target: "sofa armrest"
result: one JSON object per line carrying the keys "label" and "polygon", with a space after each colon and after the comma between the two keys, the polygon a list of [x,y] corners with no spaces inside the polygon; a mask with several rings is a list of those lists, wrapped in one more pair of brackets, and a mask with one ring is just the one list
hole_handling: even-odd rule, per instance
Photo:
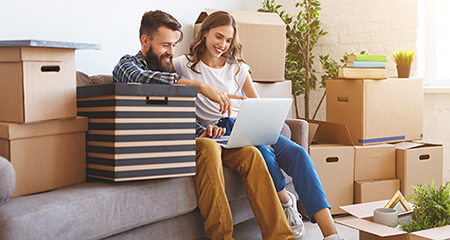
{"label": "sofa armrest", "polygon": [[291,130],[291,140],[295,142],[307,150],[308,150],[308,139],[309,125],[307,121],[300,119],[288,119],[284,120]]}

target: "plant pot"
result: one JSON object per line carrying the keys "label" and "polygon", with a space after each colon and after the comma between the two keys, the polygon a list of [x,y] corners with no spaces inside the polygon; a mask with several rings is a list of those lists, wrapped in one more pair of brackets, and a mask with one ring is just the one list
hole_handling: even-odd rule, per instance
{"label": "plant pot", "polygon": [[397,65],[397,68],[398,78],[409,78],[410,75],[411,65],[404,66],[400,65]]}

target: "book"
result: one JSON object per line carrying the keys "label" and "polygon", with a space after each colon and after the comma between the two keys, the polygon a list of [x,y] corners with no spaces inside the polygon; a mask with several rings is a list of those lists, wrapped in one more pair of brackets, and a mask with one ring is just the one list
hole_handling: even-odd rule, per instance
{"label": "book", "polygon": [[381,62],[363,61],[347,61],[346,63],[347,67],[365,67],[380,68],[385,68],[386,66],[386,62]]}
{"label": "book", "polygon": [[340,67],[338,71],[338,77],[340,78],[361,79],[386,79],[386,69],[384,68],[365,68],[345,67]]}
{"label": "book", "polygon": [[367,54],[365,55],[348,55],[348,61],[363,61],[380,62],[386,62],[387,60],[387,59],[386,55],[379,55],[371,54]]}

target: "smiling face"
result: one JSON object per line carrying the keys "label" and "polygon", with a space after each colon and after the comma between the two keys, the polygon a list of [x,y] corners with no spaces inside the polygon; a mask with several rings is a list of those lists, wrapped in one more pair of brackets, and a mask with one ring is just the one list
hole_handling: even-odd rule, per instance
{"label": "smiling face", "polygon": [[150,69],[155,71],[168,72],[173,72],[173,67],[172,60],[174,53],[176,44],[178,40],[178,33],[162,25],[158,30],[158,31],[151,40],[146,34],[141,37],[142,49],[142,53]]}
{"label": "smiling face", "polygon": [[213,28],[212,28],[207,32],[204,35],[206,39],[205,43],[206,47],[206,52],[204,52],[212,57],[218,58],[229,49],[234,37],[234,28],[230,25],[225,25]]}

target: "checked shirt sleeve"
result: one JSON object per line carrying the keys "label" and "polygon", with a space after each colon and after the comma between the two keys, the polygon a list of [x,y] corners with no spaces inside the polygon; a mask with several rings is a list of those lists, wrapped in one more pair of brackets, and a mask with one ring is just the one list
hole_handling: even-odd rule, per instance
{"label": "checked shirt sleeve", "polygon": [[197,139],[200,135],[201,135],[206,128],[197,122],[196,123],[196,127],[195,125],[196,129],[196,135],[195,135]]}
{"label": "checked shirt sleeve", "polygon": [[137,83],[160,84],[175,84],[182,76],[175,73],[170,73],[154,71],[146,69],[146,67],[139,59],[134,56],[127,55],[122,57],[119,62],[115,67],[113,71],[113,82],[125,83],[132,82]]}

